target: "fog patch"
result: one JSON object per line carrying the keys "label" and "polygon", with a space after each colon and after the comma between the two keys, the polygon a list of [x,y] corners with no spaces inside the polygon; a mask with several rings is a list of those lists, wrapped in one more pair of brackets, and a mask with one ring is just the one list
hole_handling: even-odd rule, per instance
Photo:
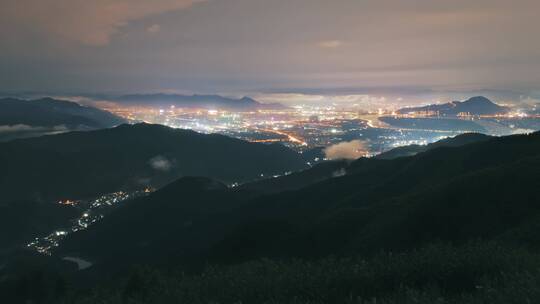
{"label": "fog patch", "polygon": [[159,155],[150,159],[149,162],[150,166],[154,169],[158,171],[161,171],[166,172],[171,170],[173,166],[173,161],[170,160],[163,156]]}
{"label": "fog patch", "polygon": [[332,177],[338,177],[345,176],[347,173],[345,168],[340,168],[342,169],[337,170],[332,173]]}
{"label": "fog patch", "polygon": [[147,177],[141,177],[143,178],[138,178],[134,181],[138,184],[141,185],[146,186],[150,185],[151,181],[151,178]]}
{"label": "fog patch", "polygon": [[4,133],[25,132],[56,132],[67,131],[67,129],[64,125],[60,125],[52,127],[34,126],[27,125],[23,124],[18,124],[14,125],[0,125],[0,133]]}
{"label": "fog patch", "polygon": [[22,124],[18,124],[16,125],[1,125],[0,128],[0,133],[22,132],[35,131],[41,131],[45,129],[42,127],[34,127],[27,125]]}
{"label": "fog patch", "polygon": [[68,131],[68,128],[64,125],[59,125],[52,127],[37,126],[33,126],[22,124],[18,124],[14,125],[0,125],[0,133],[4,133],[27,132],[61,132]]}
{"label": "fog patch", "polygon": [[63,260],[69,261],[77,264],[78,268],[78,270],[83,270],[89,268],[93,265],[92,263],[87,261],[80,258],[74,257],[64,257]]}
{"label": "fog patch", "polygon": [[365,146],[365,142],[358,140],[354,140],[347,142],[341,142],[337,144],[328,147],[324,149],[324,153],[327,159],[333,160],[340,159],[356,159],[366,155],[367,154],[367,150]]}

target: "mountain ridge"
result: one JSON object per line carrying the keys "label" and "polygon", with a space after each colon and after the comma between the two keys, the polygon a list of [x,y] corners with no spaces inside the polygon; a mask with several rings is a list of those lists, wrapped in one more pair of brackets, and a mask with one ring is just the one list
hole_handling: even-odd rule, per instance
{"label": "mountain ridge", "polygon": [[199,108],[214,109],[237,110],[277,109],[285,108],[286,107],[278,103],[266,104],[260,103],[254,99],[246,96],[238,99],[226,97],[219,95],[204,95],[200,94],[188,95],[174,94],[156,93],[154,94],[133,94],[120,96],[112,99],[115,102],[123,104],[146,105],[155,105],[167,107],[172,106],[183,108]]}
{"label": "mountain ridge", "polygon": [[455,101],[443,104],[433,104],[425,106],[405,108],[403,108],[397,111],[398,114],[406,114],[422,112],[430,112],[445,116],[456,116],[462,113],[467,113],[471,115],[488,115],[503,114],[509,111],[509,108],[497,105],[487,98],[482,96],[475,96],[463,101]]}
{"label": "mountain ridge", "polygon": [[206,135],[189,130],[174,129],[159,125],[137,124],[135,125],[122,125],[115,128],[81,132],[72,132],[28,139],[20,139],[5,143],[0,143],[0,163],[3,169],[0,173],[0,187],[5,190],[2,200],[23,199],[54,200],[70,198],[80,199],[133,187],[143,188],[149,185],[162,185],[182,176],[196,175],[210,177],[228,183],[253,180],[261,178],[261,174],[268,176],[308,168],[300,155],[282,145],[274,144],[251,143],[217,134]]}
{"label": "mountain ridge", "polygon": [[[455,192],[448,198],[460,200],[460,193],[472,193],[462,200],[472,203],[483,195],[483,191],[494,188],[489,198],[508,205],[509,193],[526,184],[519,194],[521,206],[525,206],[538,197],[534,185],[538,185],[540,133],[489,139],[456,147],[440,147],[412,156],[392,160],[376,159],[360,159],[348,165],[346,175],[328,179],[294,190],[267,195],[254,195],[246,189],[201,190],[190,195],[179,197],[170,190],[166,193],[157,192],[137,203],[138,209],[159,204],[174,214],[178,214],[178,224],[167,220],[152,228],[174,234],[174,246],[169,239],[155,239],[152,246],[138,249],[143,257],[158,251],[165,257],[176,256],[184,261],[209,259],[215,262],[239,262],[262,257],[317,257],[348,252],[372,252],[386,248],[404,249],[407,226],[399,226],[407,214],[413,213],[420,217],[423,212],[432,212],[429,198],[434,193],[440,198],[443,192],[432,192],[439,188],[449,192],[453,187]],[[115,253],[124,256],[123,250],[129,248],[132,253],[137,243],[138,232],[131,230],[129,238],[114,229],[116,218],[130,218],[129,206],[114,217],[104,220],[104,225],[97,224],[82,235],[73,235],[61,250],[66,253],[79,249],[93,259],[110,265],[112,240],[125,239]],[[518,215],[519,221],[512,220],[486,201],[480,200],[475,212],[488,208],[504,221],[507,229],[517,226],[530,215],[521,211]],[[439,232],[425,238],[410,239],[410,246],[417,245],[442,237],[446,240],[453,240],[441,227]],[[132,223],[142,223],[140,229],[149,229],[143,224],[148,213],[138,210],[139,216],[131,218]],[[86,245],[104,242],[107,252],[101,252]],[[530,205],[531,216],[540,211],[540,206]],[[483,235],[479,227],[469,231],[473,235]],[[481,176],[489,177],[484,184],[481,180],[471,182]],[[387,230],[394,225],[398,225],[395,229],[395,237]],[[154,209],[152,218],[160,218],[158,210]],[[447,199],[439,199],[440,204],[452,203]],[[442,224],[443,217],[440,222],[429,222],[428,226]],[[485,151],[496,151],[486,159]],[[151,238],[151,234],[146,230],[140,234]],[[466,235],[459,235],[459,240],[467,241]],[[483,218],[490,225],[494,224],[490,218]],[[451,219],[446,219],[445,225],[451,225]],[[524,176],[515,176],[522,169]],[[506,171],[512,174],[502,179]],[[466,208],[467,204],[463,203],[460,208]],[[138,261],[134,254],[132,262]],[[415,203],[415,197],[422,203]],[[506,182],[510,187],[503,187]]]}
{"label": "mountain ridge", "polygon": [[44,98],[31,100],[12,98],[6,98],[0,99],[0,141],[6,141],[18,138],[26,138],[77,130],[91,130],[103,128],[113,127],[126,122],[126,120],[108,112],[95,108],[80,105],[74,102],[46,97]]}
{"label": "mountain ridge", "polygon": [[109,127],[125,122],[126,121],[108,112],[94,108],[83,106],[71,101],[56,99],[48,97],[30,100],[13,98],[4,98],[0,99],[0,125],[14,125],[21,124],[33,126],[46,126],[67,125],[74,126],[84,124],[88,127],[98,128]]}

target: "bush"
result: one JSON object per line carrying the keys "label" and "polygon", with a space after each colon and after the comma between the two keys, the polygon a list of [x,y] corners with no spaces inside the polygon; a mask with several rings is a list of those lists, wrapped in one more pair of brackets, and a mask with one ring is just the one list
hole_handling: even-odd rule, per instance
{"label": "bush", "polygon": [[540,264],[538,256],[523,251],[501,247],[496,244],[477,242],[458,247],[442,244],[436,244],[417,250],[399,254],[383,253],[367,260],[360,257],[350,258],[340,258],[332,257],[316,261],[295,260],[279,261],[264,259],[233,266],[210,266],[198,275],[168,275],[148,269],[138,269],[125,281],[122,287],[117,286],[108,290],[96,290],[93,295],[73,302],[78,304],[87,303],[221,303],[225,304],[250,303],[373,303],[419,303],[479,303],[488,299],[490,303],[510,303],[540,295],[540,276],[537,270]]}

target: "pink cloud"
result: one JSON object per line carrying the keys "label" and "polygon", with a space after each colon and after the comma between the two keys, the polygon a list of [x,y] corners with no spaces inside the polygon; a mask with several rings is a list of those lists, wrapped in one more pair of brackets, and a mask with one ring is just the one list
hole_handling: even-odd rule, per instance
{"label": "pink cloud", "polygon": [[30,25],[35,31],[88,45],[99,46],[108,44],[113,36],[125,26],[132,21],[167,12],[188,8],[194,4],[206,0],[157,0],[153,1],[139,0],[50,0],[46,1],[38,0],[8,0],[3,6],[0,12],[0,19],[10,20],[13,25],[23,24]]}

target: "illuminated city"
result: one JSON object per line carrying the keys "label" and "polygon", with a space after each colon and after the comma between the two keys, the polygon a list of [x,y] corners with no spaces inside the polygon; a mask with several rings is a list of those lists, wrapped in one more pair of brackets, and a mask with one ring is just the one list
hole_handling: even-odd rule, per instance
{"label": "illuminated city", "polygon": [[273,143],[278,142],[300,152],[319,147],[325,147],[341,142],[359,139],[364,141],[368,148],[365,156],[375,155],[395,147],[416,144],[422,145],[463,133],[476,131],[475,127],[467,126],[460,129],[460,125],[440,128],[436,125],[424,128],[413,125],[403,126],[387,122],[414,120],[431,120],[453,124],[461,122],[473,122],[482,133],[499,136],[532,132],[540,127],[540,114],[526,114],[522,112],[510,112],[506,114],[490,115],[472,115],[468,113],[461,113],[454,117],[443,117],[434,112],[425,112],[398,114],[393,110],[379,109],[375,111],[367,111],[352,107],[298,105],[275,110],[237,111],[216,110],[169,107],[126,107],[120,106],[104,108],[131,121],[161,124],[174,128],[189,129],[204,133],[217,133],[253,142]]}

